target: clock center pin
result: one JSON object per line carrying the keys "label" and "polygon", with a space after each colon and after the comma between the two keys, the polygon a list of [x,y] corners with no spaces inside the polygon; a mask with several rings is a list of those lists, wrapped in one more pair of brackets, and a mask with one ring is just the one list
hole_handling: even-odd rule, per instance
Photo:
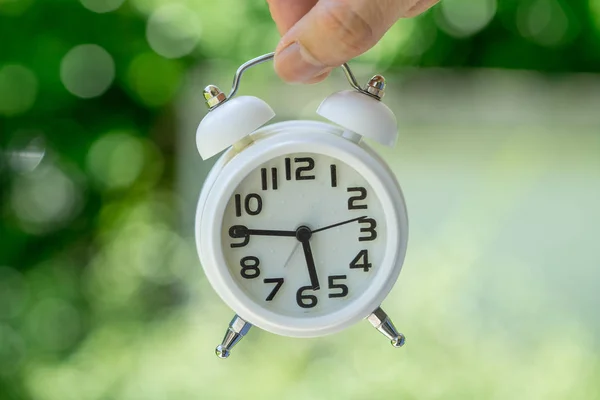
{"label": "clock center pin", "polygon": [[311,229],[304,225],[299,227],[296,231],[296,237],[298,241],[302,242],[307,241],[312,237],[312,233]]}

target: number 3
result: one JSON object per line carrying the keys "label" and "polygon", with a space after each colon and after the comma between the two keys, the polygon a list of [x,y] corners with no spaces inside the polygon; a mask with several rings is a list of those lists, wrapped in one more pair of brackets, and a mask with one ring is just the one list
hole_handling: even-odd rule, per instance
{"label": "number 3", "polygon": [[375,220],[371,218],[366,218],[359,220],[360,225],[361,224],[369,224],[369,227],[365,228],[361,227],[360,230],[361,233],[367,233],[370,235],[366,236],[359,236],[358,240],[361,241],[372,241],[376,239],[377,237],[377,233],[375,229],[377,226],[377,224]]}

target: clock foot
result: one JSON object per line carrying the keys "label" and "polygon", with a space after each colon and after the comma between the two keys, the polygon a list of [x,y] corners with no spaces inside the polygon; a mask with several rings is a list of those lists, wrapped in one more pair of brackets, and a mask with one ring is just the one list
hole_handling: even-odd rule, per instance
{"label": "clock foot", "polygon": [[235,315],[230,324],[221,344],[217,346],[215,352],[218,357],[222,359],[228,358],[232,349],[248,332],[252,326],[252,325],[237,315]]}
{"label": "clock foot", "polygon": [[389,339],[394,347],[399,347],[403,346],[405,342],[405,338],[403,334],[398,332],[392,322],[388,316],[381,308],[377,308],[374,312],[367,317],[370,323],[380,332]]}

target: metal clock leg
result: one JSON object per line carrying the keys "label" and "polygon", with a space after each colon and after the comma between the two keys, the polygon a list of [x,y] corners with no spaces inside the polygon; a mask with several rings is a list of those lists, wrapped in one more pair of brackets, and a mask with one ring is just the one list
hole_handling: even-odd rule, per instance
{"label": "metal clock leg", "polygon": [[215,352],[218,357],[224,359],[229,357],[231,349],[246,335],[252,326],[252,325],[237,315],[235,315],[230,324],[221,344],[217,346]]}
{"label": "metal clock leg", "polygon": [[395,347],[399,347],[403,346],[405,342],[405,338],[403,334],[398,332],[390,319],[386,313],[379,307],[371,314],[367,318],[372,325],[380,332],[389,339],[391,340],[391,344]]}

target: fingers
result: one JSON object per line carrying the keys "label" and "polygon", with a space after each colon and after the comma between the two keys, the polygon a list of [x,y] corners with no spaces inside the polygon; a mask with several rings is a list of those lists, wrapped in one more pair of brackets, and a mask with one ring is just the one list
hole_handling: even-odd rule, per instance
{"label": "fingers", "polygon": [[321,0],[284,35],[276,50],[275,69],[284,80],[291,82],[313,82],[324,79],[330,70],[365,52],[377,43],[385,33],[398,19],[411,13],[426,9],[435,4],[436,0]]}
{"label": "fingers", "polygon": [[295,24],[314,7],[318,0],[267,0],[272,17],[276,24],[280,34],[283,35]]}
{"label": "fingers", "polygon": [[404,1],[374,0],[321,0],[295,25],[284,35],[276,51],[275,66],[276,71],[284,80],[294,82],[304,82],[313,81],[315,77],[325,74],[331,69],[364,52],[374,45],[383,35],[388,28],[396,21],[407,7]]}
{"label": "fingers", "polygon": [[414,4],[411,8],[407,10],[406,14],[402,16],[408,18],[417,16],[426,11],[433,6],[439,2],[439,0],[422,0],[415,2],[417,4]]}

